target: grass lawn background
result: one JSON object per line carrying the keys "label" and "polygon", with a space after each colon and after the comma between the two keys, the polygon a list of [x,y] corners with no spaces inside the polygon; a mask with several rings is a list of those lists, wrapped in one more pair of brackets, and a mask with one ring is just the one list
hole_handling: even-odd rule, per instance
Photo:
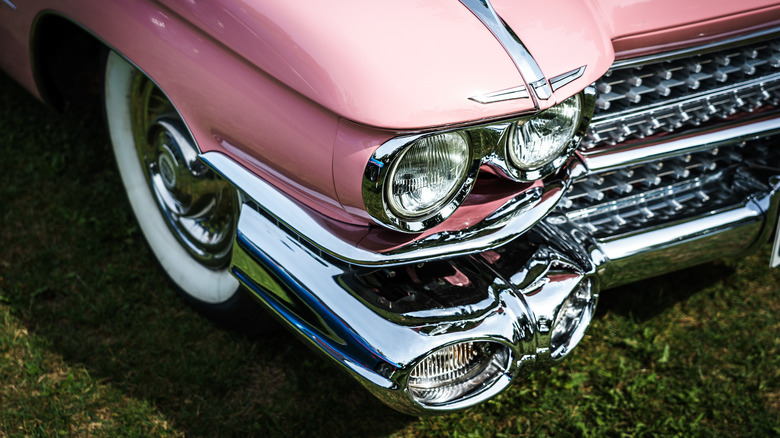
{"label": "grass lawn background", "polygon": [[63,115],[46,108],[10,79],[0,73],[0,337],[0,436],[569,436],[675,435],[684,436],[780,436],[780,271],[768,270],[769,246],[745,259],[720,261],[602,293],[597,315],[584,340],[570,358],[554,369],[536,371],[530,381],[516,384],[495,400],[463,412],[441,417],[418,418],[402,415],[382,405],[355,382],[326,363],[286,332],[254,340],[218,329],[187,307],[169,286],[146,247],[127,206],[97,110],[71,107]]}

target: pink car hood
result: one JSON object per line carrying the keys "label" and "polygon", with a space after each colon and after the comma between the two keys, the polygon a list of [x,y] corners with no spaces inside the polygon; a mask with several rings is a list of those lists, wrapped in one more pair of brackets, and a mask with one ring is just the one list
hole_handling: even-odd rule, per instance
{"label": "pink car hood", "polygon": [[[527,98],[487,104],[475,102],[470,97],[517,87],[525,84],[515,64],[489,30],[459,0],[328,0],[306,1],[270,0],[223,0],[207,2],[192,0],[160,0],[164,4],[236,52],[259,69],[336,114],[360,124],[394,130],[413,130],[494,118],[535,110],[534,102]],[[539,108],[546,108],[587,86],[603,74],[617,56],[641,53],[677,44],[690,44],[718,36],[745,31],[780,18],[779,8],[767,0],[714,0],[687,2],[676,0],[547,0],[542,8],[530,8],[528,2],[513,0],[492,0],[493,7],[519,37],[548,79],[584,66],[586,71],[580,78],[558,89],[552,98],[539,102]]]}

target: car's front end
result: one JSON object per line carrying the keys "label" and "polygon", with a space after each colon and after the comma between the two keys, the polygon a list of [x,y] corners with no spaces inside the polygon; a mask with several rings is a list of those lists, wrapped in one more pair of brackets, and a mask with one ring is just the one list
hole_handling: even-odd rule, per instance
{"label": "car's front end", "polygon": [[[780,151],[775,144],[780,128],[776,109],[780,94],[780,39],[774,29],[691,47],[619,60],[594,85],[547,110],[530,115],[390,138],[374,151],[364,167],[362,189],[366,210],[380,226],[367,230],[356,241],[350,225],[335,223],[283,195],[223,155],[209,152],[201,157],[245,194],[230,271],[303,339],[342,366],[387,404],[408,412],[448,411],[472,405],[495,395],[536,364],[563,359],[577,344],[591,320],[600,290],[640,280],[710,260],[746,253],[769,241],[776,227],[780,197]],[[525,90],[526,99],[537,92]]]}
{"label": "car's front end", "polygon": [[[103,96],[109,130],[124,183],[144,236],[174,285],[199,309],[224,321],[246,305],[239,284],[305,342],[348,372],[390,406],[411,413],[445,412],[471,406],[496,395],[535,366],[564,359],[581,340],[593,316],[600,291],[711,260],[746,253],[768,242],[776,233],[780,203],[780,6],[764,0],[680,3],[670,0],[643,2],[550,0],[543,12],[513,0],[361,1],[283,2],[236,1],[187,2],[176,0],[99,2],[33,0],[0,10],[0,21],[11,55],[0,56],[0,67],[45,99],[58,66],[46,56],[65,48],[63,35],[77,33],[106,47]],[[772,264],[780,264],[777,239]]]}

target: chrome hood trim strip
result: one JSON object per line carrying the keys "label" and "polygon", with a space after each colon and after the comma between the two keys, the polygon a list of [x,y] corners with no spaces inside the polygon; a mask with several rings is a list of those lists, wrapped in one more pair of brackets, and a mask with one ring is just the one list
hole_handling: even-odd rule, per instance
{"label": "chrome hood trim strip", "polygon": [[552,88],[535,60],[516,34],[498,15],[488,0],[458,0],[467,8],[488,28],[508,53],[529,87],[534,91],[532,96],[538,108],[538,100],[548,100],[552,95]]}

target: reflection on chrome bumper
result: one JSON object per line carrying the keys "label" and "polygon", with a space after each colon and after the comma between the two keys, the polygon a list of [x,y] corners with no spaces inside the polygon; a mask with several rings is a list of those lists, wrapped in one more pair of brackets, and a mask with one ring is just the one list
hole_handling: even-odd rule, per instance
{"label": "reflection on chrome bumper", "polygon": [[[447,277],[437,277],[423,265],[403,266],[397,270],[414,269],[418,285],[438,302],[445,301],[446,291],[434,291],[432,285],[444,282],[464,295],[473,297],[472,302],[449,308],[418,309],[404,313],[394,313],[393,306],[383,306],[368,301],[367,295],[376,293],[353,278],[385,274],[374,269],[347,266],[320,256],[293,237],[282,231],[250,207],[244,205],[239,224],[239,232],[234,249],[233,273],[279,317],[288,322],[297,334],[348,370],[370,390],[388,404],[400,410],[413,413],[463,408],[491,397],[502,390],[537,358],[563,358],[581,338],[593,312],[596,296],[589,274],[550,247],[536,247],[534,254],[509,275],[494,275],[493,269],[514,269],[517,262],[511,249],[499,249],[486,256],[460,256],[447,265]],[[476,388],[464,399],[438,405],[421,405],[409,393],[407,385],[412,369],[431,352],[461,341],[491,341],[507,347],[511,357],[505,370],[486,387]],[[566,321],[561,308],[566,298],[582,289],[587,292],[579,304],[579,321],[567,321],[572,327],[560,327],[556,336],[553,321]],[[389,276],[407,275],[390,271]],[[442,266],[431,266],[436,272]],[[263,242],[261,247],[252,242]]]}
{"label": "reflection on chrome bumper", "polygon": [[[246,193],[248,198],[241,211],[231,268],[234,275],[303,340],[333,360],[387,404],[399,410],[412,413],[448,411],[471,406],[496,395],[535,364],[562,359],[579,343],[592,317],[600,290],[717,258],[748,251],[768,241],[777,218],[780,201],[780,176],[770,175],[765,185],[738,203],[634,231],[602,236],[590,232],[561,210],[543,219],[518,238],[483,239],[481,247],[469,243],[444,245],[453,250],[449,258],[424,248],[422,254],[372,255],[325,234],[306,209],[280,195],[272,187],[223,156],[208,152],[202,158]],[[481,354],[502,354],[489,373],[475,385],[459,388],[458,397],[444,402],[427,402],[408,387],[422,375],[434,375],[436,370],[421,372],[432,353],[470,342],[461,352],[487,345]],[[609,155],[613,168],[620,164],[621,156]],[[559,199],[565,186],[554,188],[554,199]],[[314,242],[304,231],[318,234]],[[350,257],[336,256],[342,248]],[[635,163],[633,151],[626,158]],[[687,153],[684,145],[678,152]]]}

